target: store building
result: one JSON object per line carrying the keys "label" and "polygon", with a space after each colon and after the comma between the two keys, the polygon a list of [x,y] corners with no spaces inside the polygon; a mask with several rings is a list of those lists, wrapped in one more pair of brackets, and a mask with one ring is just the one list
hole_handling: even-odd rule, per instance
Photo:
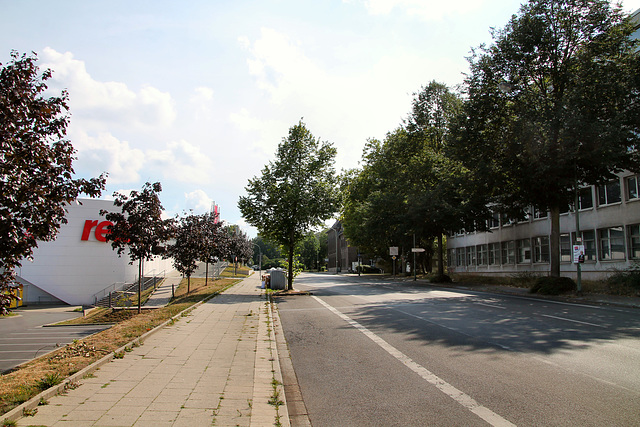
{"label": "store building", "polygon": [[[34,249],[33,261],[23,260],[22,267],[16,270],[18,282],[24,286],[23,298],[24,305],[51,304],[92,305],[98,296],[102,296],[105,289],[117,287],[125,283],[135,283],[138,278],[138,263],[129,264],[130,260],[126,250],[120,258],[105,238],[108,222],[99,214],[100,210],[117,212],[121,210],[108,200],[80,199],[78,203],[68,205],[66,217],[69,223],[62,225],[56,240],[49,242],[39,242],[39,247]],[[163,275],[174,269],[170,260],[157,257],[152,261],[144,263],[144,276]]]}

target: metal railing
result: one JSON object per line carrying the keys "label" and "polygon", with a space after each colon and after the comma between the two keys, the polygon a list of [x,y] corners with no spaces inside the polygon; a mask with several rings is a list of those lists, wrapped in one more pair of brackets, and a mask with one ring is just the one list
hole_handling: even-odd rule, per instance
{"label": "metal railing", "polygon": [[[136,279],[135,283],[117,282],[109,286],[93,295],[94,306],[111,307],[113,306],[115,302],[125,299],[129,300],[129,295],[137,293],[138,282]],[[142,291],[146,290],[153,286],[154,288],[166,277],[166,271],[164,270],[157,274],[150,274],[156,272],[153,270],[143,277],[142,282]]]}

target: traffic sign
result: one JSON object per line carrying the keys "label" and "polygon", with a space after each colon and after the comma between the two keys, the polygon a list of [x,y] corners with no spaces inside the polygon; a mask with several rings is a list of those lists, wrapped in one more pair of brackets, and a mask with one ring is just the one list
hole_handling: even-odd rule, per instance
{"label": "traffic sign", "polygon": [[411,252],[412,251],[414,253],[418,253],[425,252],[425,249],[423,248],[412,248]]}

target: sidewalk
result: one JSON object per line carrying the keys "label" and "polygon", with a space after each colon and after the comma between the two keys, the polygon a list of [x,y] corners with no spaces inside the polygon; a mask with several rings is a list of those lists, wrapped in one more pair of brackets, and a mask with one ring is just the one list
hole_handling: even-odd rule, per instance
{"label": "sidewalk", "polygon": [[177,289],[182,280],[182,276],[178,271],[174,270],[164,278],[162,282],[142,306],[146,308],[158,308],[166,306],[172,298],[174,287]]}
{"label": "sidewalk", "polygon": [[[47,406],[39,406],[36,415],[19,419],[17,425],[75,426],[240,426],[290,425],[282,385],[282,379],[275,342],[274,325],[279,325],[277,314],[263,298],[258,275],[254,274],[226,291],[198,307],[172,325],[165,327],[146,339],[143,345],[134,348],[121,359],[114,359],[81,381],[81,385],[65,394],[52,397]],[[268,403],[275,398],[283,402],[279,407]]]}

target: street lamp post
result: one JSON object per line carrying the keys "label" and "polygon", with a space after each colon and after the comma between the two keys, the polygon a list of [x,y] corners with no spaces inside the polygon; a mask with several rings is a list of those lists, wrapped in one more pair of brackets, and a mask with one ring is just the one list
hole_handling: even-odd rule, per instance
{"label": "street lamp post", "polygon": [[[579,199],[579,187],[576,182],[575,207],[575,217],[576,239],[576,243],[578,242],[582,243],[582,237],[580,234],[579,209],[580,208]],[[581,278],[581,265],[580,258],[576,264],[577,271],[577,279],[576,283],[577,287],[577,294],[580,295],[582,294]]]}

